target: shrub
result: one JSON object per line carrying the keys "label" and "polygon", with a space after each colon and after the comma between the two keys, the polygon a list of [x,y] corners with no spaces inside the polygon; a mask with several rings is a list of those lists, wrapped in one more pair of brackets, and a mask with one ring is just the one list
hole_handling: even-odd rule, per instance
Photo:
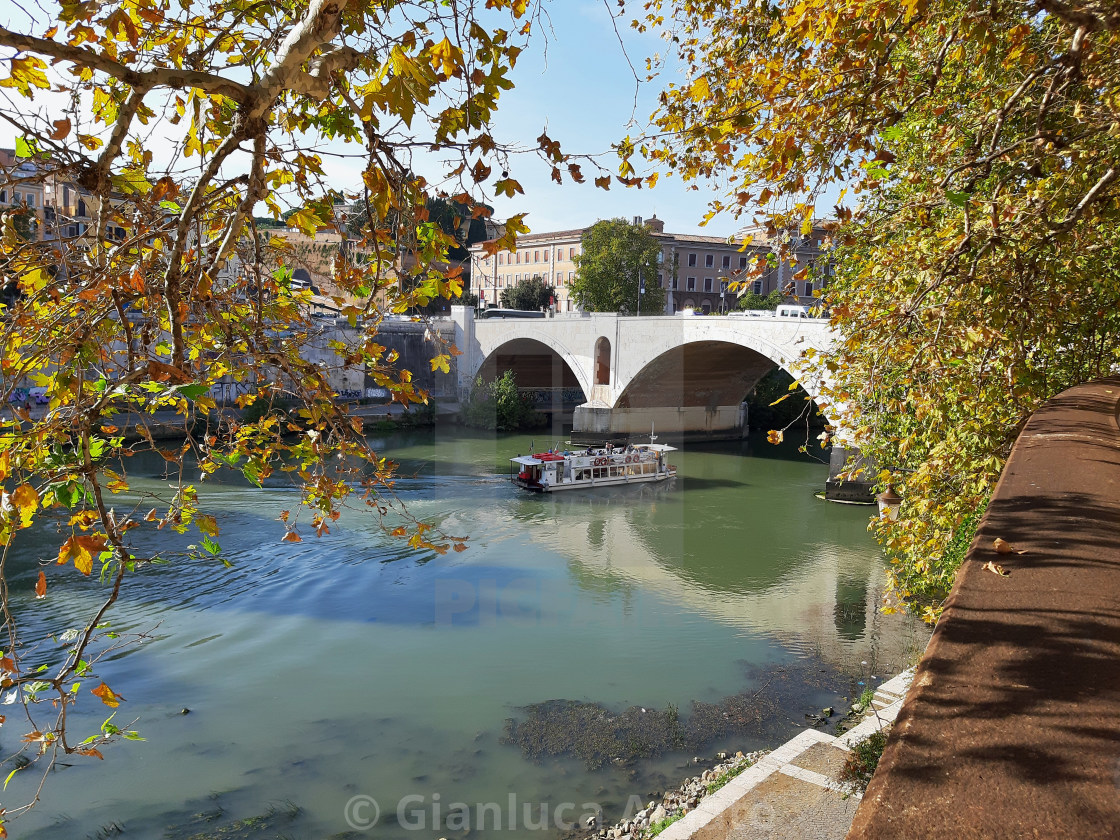
{"label": "shrub", "polygon": [[854,792],[864,793],[878,765],[887,741],[887,728],[876,732],[854,743],[851,748],[851,753],[840,773],[840,780],[848,784]]}
{"label": "shrub", "polygon": [[536,428],[545,423],[545,417],[535,410],[527,398],[519,392],[512,371],[507,370],[497,379],[489,383],[483,383],[481,378],[477,379],[468,402],[461,413],[462,422],[468,426],[505,431]]}

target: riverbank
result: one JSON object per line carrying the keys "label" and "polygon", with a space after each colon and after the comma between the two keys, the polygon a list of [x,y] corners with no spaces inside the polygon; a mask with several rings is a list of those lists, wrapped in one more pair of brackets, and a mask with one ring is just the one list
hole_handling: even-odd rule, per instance
{"label": "riverbank", "polygon": [[814,729],[805,729],[777,749],[743,753],[683,782],[680,787],[612,826],[587,834],[585,840],[649,840],[659,836],[664,840],[722,840],[741,836],[744,829],[760,830],[772,840],[812,837],[816,840],[841,840],[851,825],[862,794],[844,779],[844,768],[854,744],[893,724],[913,677],[913,667],[879,686],[869,704],[854,704],[852,713],[840,723],[858,716],[858,722],[835,737]]}
{"label": "riverbank", "polygon": [[[715,793],[770,752],[769,750],[761,750],[748,753],[738,752],[730,760],[725,759],[698,775],[688,779],[676,790],[666,792],[660,800],[650,800],[643,809],[611,826],[602,828],[587,835],[587,840],[647,840],[656,836],[697,807],[704,798]],[[701,759],[694,759],[695,763],[700,763]]]}

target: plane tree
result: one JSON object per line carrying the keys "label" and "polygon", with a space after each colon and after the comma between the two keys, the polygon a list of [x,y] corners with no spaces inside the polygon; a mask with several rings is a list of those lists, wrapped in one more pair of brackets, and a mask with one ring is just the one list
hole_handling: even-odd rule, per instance
{"label": "plane tree", "polygon": [[1120,362],[1120,259],[1115,234],[1120,206],[1120,10],[1100,0],[1002,0],[983,4],[942,0],[650,0],[633,6],[636,28],[664,33],[686,74],[663,90],[654,133],[621,142],[621,174],[633,175],[635,158],[642,155],[690,180],[715,179],[726,186],[709,209],[759,223],[764,231],[812,233],[814,217],[832,217],[828,246],[835,268],[822,300],[842,338],[835,349],[810,360],[853,444],[873,459],[880,488],[893,483],[905,497],[898,522],[878,521],[874,527],[890,554],[893,589],[929,620],[935,619],[962,557],[946,547],[976,522],[1022,424],[1045,400],[1075,383],[1110,374]]}
{"label": "plane tree", "polygon": [[[132,735],[107,721],[100,730],[73,732],[71,709],[80,701],[120,707],[123,690],[98,678],[98,660],[125,640],[106,635],[106,618],[131,581],[157,562],[223,559],[220,518],[207,510],[199,482],[221,470],[238,470],[253,484],[285,477],[300,489],[299,504],[280,512],[275,539],[292,542],[327,533],[344,505],[364,509],[417,550],[438,553],[465,547],[460,540],[408,515],[388,489],[392,465],[370,447],[336,395],[330,372],[304,351],[320,332],[308,313],[308,292],[294,288],[284,267],[285,228],[311,235],[347,224],[335,208],[357,200],[366,212],[355,235],[368,259],[350,260],[340,251],[333,266],[334,305],[355,328],[356,340],[330,344],[341,365],[359,366],[406,405],[427,399],[376,338],[382,316],[461,294],[459,270],[439,270],[459,241],[429,215],[433,200],[447,198],[476,218],[488,212],[471,197],[483,190],[513,196],[522,188],[509,174],[509,150],[490,132],[495,110],[540,13],[526,0],[488,0],[485,7],[463,0],[342,0],[89,3],[63,0],[55,6],[20,6],[0,29],[0,119],[16,132],[14,156],[0,171],[6,193],[42,191],[51,206],[11,205],[0,216],[0,269],[6,290],[0,315],[0,397],[8,407],[0,415],[0,608],[0,678],[5,696],[26,706],[28,722],[15,739],[35,767],[46,770],[59,756],[101,758],[106,743]],[[83,578],[102,581],[97,608],[59,646],[49,601]],[[157,493],[130,485],[129,458],[147,449],[168,461],[166,488]],[[31,531],[40,539],[48,527],[59,534],[48,561],[30,568],[15,561]],[[26,767],[7,790],[28,800],[0,815],[8,820],[38,799],[43,776]],[[325,159],[349,156],[361,174],[354,185],[326,184]],[[403,292],[394,285],[393,260],[404,251],[415,257],[418,283]],[[560,178],[567,158],[542,134],[539,151]],[[161,528],[194,541],[190,549],[152,548]],[[514,215],[493,250],[509,247],[526,226]],[[167,442],[152,434],[157,412],[162,425],[177,425],[181,438]],[[46,405],[27,407],[16,396],[39,388]],[[243,418],[216,399],[220,392],[236,394]],[[453,350],[446,347],[430,364],[447,371]],[[434,183],[418,173],[446,160]],[[28,236],[27,216],[40,220],[39,235]]]}

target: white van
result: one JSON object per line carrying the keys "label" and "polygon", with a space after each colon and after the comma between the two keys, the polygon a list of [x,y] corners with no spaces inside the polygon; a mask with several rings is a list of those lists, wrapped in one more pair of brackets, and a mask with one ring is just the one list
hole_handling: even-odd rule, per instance
{"label": "white van", "polygon": [[811,318],[809,306],[784,304],[777,307],[775,314],[778,317]]}

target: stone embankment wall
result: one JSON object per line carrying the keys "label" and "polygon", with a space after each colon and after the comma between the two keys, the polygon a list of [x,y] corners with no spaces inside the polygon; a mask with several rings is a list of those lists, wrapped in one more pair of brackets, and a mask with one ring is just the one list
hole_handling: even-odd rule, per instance
{"label": "stone embankment wall", "polygon": [[[1015,444],[943,614],[900,711],[885,752],[852,825],[847,840],[885,840],[889,838],[1115,838],[1120,830],[1120,395],[1120,377],[1069,389],[1033,415]],[[1011,547],[998,552],[997,538]]]}

